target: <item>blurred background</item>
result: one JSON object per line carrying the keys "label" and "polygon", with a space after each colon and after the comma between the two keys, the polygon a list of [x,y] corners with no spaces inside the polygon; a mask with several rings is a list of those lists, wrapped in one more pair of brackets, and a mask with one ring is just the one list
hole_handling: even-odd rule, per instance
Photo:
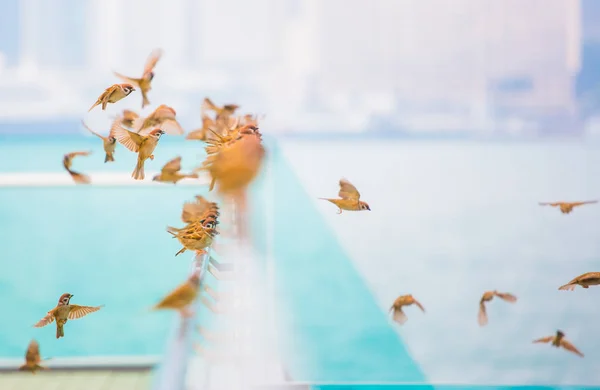
{"label": "blurred background", "polygon": [[[103,164],[101,144],[81,127],[82,118],[96,131],[106,134],[113,116],[128,108],[146,115],[163,103],[173,107],[186,132],[201,126],[200,104],[207,95],[218,105],[236,102],[244,112],[266,115],[259,125],[268,143],[269,186],[263,174],[253,189],[254,243],[259,256],[273,256],[282,360],[293,380],[315,383],[390,382],[474,385],[600,385],[598,330],[600,289],[557,291],[558,286],[585,272],[600,271],[599,205],[582,206],[567,216],[538,202],[600,199],[600,0],[251,0],[1,0],[0,5],[0,229],[2,235],[0,289],[3,305],[19,313],[0,336],[0,357],[21,359],[27,342],[35,335],[49,356],[161,356],[172,324],[169,315],[137,315],[188,274],[189,262],[173,257],[179,247],[163,229],[178,222],[182,203],[208,191],[205,187],[174,186],[122,188],[117,185],[80,187],[15,185],[15,174],[41,181],[62,171],[63,153],[92,149],[95,155],[75,161],[76,169],[93,175],[106,172],[130,176],[136,156],[118,145],[115,163]],[[141,111],[139,91],[103,111],[87,109],[107,86],[119,82],[112,70],[139,78],[148,54],[158,46],[166,52],[156,67],[149,107]],[[69,288],[80,304],[107,304],[107,309],[68,324],[65,340],[55,341],[52,330],[30,328]],[[204,158],[203,143],[165,135],[146,169],[154,172],[176,155],[182,155],[184,171],[199,165]],[[316,198],[336,196],[341,176],[354,183],[373,211],[338,215],[334,206]],[[406,308],[409,321],[400,327],[385,316],[394,298],[412,293],[427,309]],[[480,294],[493,288],[519,296],[515,305],[495,300],[488,306],[489,326],[476,325]],[[585,358],[530,341],[553,334],[558,328],[583,351]],[[273,215],[273,226],[267,229],[264,215]]]}

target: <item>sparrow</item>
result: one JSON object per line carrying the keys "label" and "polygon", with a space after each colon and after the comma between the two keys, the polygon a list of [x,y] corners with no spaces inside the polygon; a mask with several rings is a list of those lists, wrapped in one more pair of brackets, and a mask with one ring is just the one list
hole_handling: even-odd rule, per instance
{"label": "sparrow", "polygon": [[575,278],[568,283],[558,288],[558,290],[562,290],[573,291],[577,285],[587,289],[590,286],[596,285],[600,285],[600,272],[589,272],[581,275]]}
{"label": "sparrow", "polygon": [[177,287],[152,308],[154,310],[166,310],[164,309],[176,310],[180,312],[182,316],[189,317],[193,314],[188,309],[189,305],[193,303],[197,296],[200,284],[200,277],[198,271],[189,277],[185,282]]}
{"label": "sparrow", "polygon": [[342,178],[339,182],[340,189],[338,195],[342,199],[320,198],[318,199],[326,200],[336,205],[339,209],[337,214],[341,214],[342,210],[355,211],[371,210],[369,206],[366,202],[360,200],[360,194],[354,185],[353,185],[346,179]]}
{"label": "sparrow", "polygon": [[79,156],[87,156],[91,154],[91,151],[76,151],[78,152],[73,152],[65,154],[63,158],[63,166],[71,176],[76,184],[90,184],[91,180],[90,177],[84,174],[71,170],[72,161],[74,157]]}
{"label": "sparrow", "polygon": [[114,154],[116,146],[116,139],[111,132],[106,138],[90,129],[82,119],[82,125],[90,132],[100,138],[103,142],[103,146],[105,153],[105,159],[103,163],[116,161],[114,159]]}
{"label": "sparrow", "polygon": [[120,121],[121,125],[122,125],[129,128],[133,128],[133,124],[135,120],[135,119],[139,118],[139,114],[133,111],[125,109],[122,113],[120,117]]}
{"label": "sparrow", "polygon": [[142,180],[145,178],[144,169],[144,164],[147,158],[154,159],[154,155],[152,154],[156,147],[161,136],[165,132],[157,128],[148,133],[148,135],[141,135],[125,129],[118,123],[114,123],[111,129],[111,131],[115,138],[124,146],[131,151],[138,154],[137,164],[131,176],[136,180]]}
{"label": "sparrow", "polygon": [[39,344],[36,340],[31,340],[28,346],[25,356],[25,364],[19,367],[19,371],[31,371],[33,375],[39,370],[43,370],[47,368],[40,365],[41,361],[42,361],[40,353]]}
{"label": "sparrow", "polygon": [[102,104],[102,110],[105,110],[108,103],[115,103],[120,100],[126,97],[136,89],[130,84],[114,84],[106,89],[98,98],[96,102],[92,105],[88,111],[89,112],[95,107]]}
{"label": "sparrow", "polygon": [[168,226],[167,231],[175,237],[184,247],[176,253],[175,256],[185,252],[186,250],[190,250],[194,251],[198,254],[206,253],[205,249],[211,245],[215,235],[219,234],[216,228],[218,222],[215,216],[209,216],[202,220],[193,222],[180,229]]}
{"label": "sparrow", "polygon": [[202,119],[202,128],[198,129],[192,131],[187,134],[185,140],[197,140],[204,141],[212,134],[209,129],[216,126],[215,122],[209,117],[203,114]]}
{"label": "sparrow", "polygon": [[160,174],[154,176],[152,180],[162,182],[169,182],[175,184],[179,181],[185,178],[198,178],[198,173],[184,174],[178,173],[181,169],[181,158],[182,157],[178,156],[165,164],[161,170]]}
{"label": "sparrow", "polygon": [[163,54],[162,49],[156,49],[152,51],[147,59],[141,78],[134,78],[128,77],[116,72],[113,72],[115,75],[124,81],[132,84],[136,86],[140,89],[142,96],[142,109],[147,105],[151,104],[150,103],[147,97],[147,93],[151,90],[151,83],[154,77],[154,73],[153,71],[157,63],[160,59]]}
{"label": "sparrow", "polygon": [[144,118],[139,117],[133,120],[133,128],[135,132],[144,135],[148,133],[152,129],[158,127],[166,133],[172,135],[181,135],[185,132],[176,119],[176,112],[173,108],[163,104],[156,108],[148,117]]}
{"label": "sparrow", "polygon": [[238,105],[234,104],[227,104],[221,107],[216,106],[208,97],[205,97],[201,106],[201,110],[203,114],[207,110],[211,110],[215,112],[217,118],[227,117],[234,114],[239,107]]}
{"label": "sparrow", "polygon": [[548,205],[554,207],[560,207],[560,211],[564,214],[570,214],[574,207],[575,207],[587,204],[593,204],[599,202],[596,200],[591,200],[593,201],[571,202],[553,202],[555,203],[540,202],[539,205],[546,206]]}
{"label": "sparrow", "polygon": [[508,293],[500,293],[495,290],[493,291],[486,291],[482,296],[479,305],[478,322],[480,326],[485,326],[488,322],[488,318],[485,303],[490,301],[496,296],[501,299],[507,302],[513,303],[517,301],[516,296]]}
{"label": "sparrow", "polygon": [[404,295],[398,297],[393,303],[389,310],[392,315],[394,321],[401,325],[405,323],[408,318],[404,313],[402,309],[403,306],[409,306],[413,304],[417,305],[424,313],[425,311],[424,307],[410,294]]}
{"label": "sparrow", "polygon": [[183,208],[181,218],[183,222],[188,224],[193,222],[198,221],[207,216],[210,215],[214,216],[216,219],[220,214],[218,205],[214,202],[210,202],[206,200],[203,196],[197,195],[195,202],[185,202]]}
{"label": "sparrow", "polygon": [[51,324],[55,319],[57,328],[56,333],[56,339],[64,337],[64,326],[68,320],[72,320],[81,318],[89,314],[99,310],[105,305],[95,306],[89,306],[71,305],[70,300],[73,296],[72,294],[66,293],[59,298],[58,305],[47,313],[48,314],[35,324],[34,327],[39,328]]}
{"label": "sparrow", "polygon": [[557,348],[561,347],[580,356],[581,358],[585,356],[573,345],[564,338],[565,334],[561,331],[557,330],[555,336],[550,336],[534,340],[533,343],[547,343],[551,342],[551,345]]}

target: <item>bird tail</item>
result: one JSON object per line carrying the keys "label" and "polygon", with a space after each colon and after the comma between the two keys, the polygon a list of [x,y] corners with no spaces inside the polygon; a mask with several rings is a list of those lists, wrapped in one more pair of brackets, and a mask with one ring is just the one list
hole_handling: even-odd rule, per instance
{"label": "bird tail", "polygon": [[319,198],[317,199],[324,200],[334,203],[331,201],[334,199],[328,198]]}
{"label": "bird tail", "polygon": [[57,321],[57,323],[56,338],[58,339],[62,337],[64,337],[64,324],[62,324]]}
{"label": "bird tail", "polygon": [[178,251],[175,255],[175,256],[179,256],[177,255],[184,253],[187,249],[184,247]]}
{"label": "bird tail", "polygon": [[167,227],[167,232],[168,232],[174,236],[177,236],[177,234],[179,231],[179,229],[174,227],[168,226]]}
{"label": "bird tail", "polygon": [[143,100],[142,105],[142,110],[145,106],[150,105],[150,101],[149,101],[147,96],[145,92],[143,90],[141,91]]}
{"label": "bird tail", "polygon": [[115,161],[114,156],[113,157],[112,153],[106,153],[106,154],[105,158],[104,163],[108,162],[112,162]]}
{"label": "bird tail", "polygon": [[90,184],[91,180],[90,177],[84,174],[75,171],[69,170],[68,171],[69,173],[73,179],[76,184]]}
{"label": "bird tail", "polygon": [[142,180],[145,178],[144,167],[144,161],[138,157],[137,163],[135,168],[132,174],[132,177],[136,180]]}
{"label": "bird tail", "polygon": [[97,101],[89,108],[88,112],[89,112],[98,105],[101,103]]}
{"label": "bird tail", "polygon": [[483,302],[481,302],[478,314],[478,323],[480,326],[484,326],[487,325],[488,322],[488,318],[485,305]]}
{"label": "bird tail", "polygon": [[575,287],[575,285],[573,284],[567,284],[558,288],[558,290],[574,291]]}

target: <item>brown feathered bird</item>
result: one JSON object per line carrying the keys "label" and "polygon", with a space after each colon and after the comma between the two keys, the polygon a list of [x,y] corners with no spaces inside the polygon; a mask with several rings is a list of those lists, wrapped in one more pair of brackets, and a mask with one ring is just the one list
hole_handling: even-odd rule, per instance
{"label": "brown feathered bird", "polygon": [[219,234],[216,228],[218,223],[217,218],[213,216],[209,216],[200,221],[195,221],[180,229],[168,226],[167,231],[182,244],[183,248],[176,253],[175,256],[185,252],[186,250],[190,250],[194,251],[198,254],[206,253],[206,249],[211,245],[214,237]]}
{"label": "brown feathered bird", "polygon": [[139,118],[139,114],[131,110],[124,109],[120,117],[119,117],[121,125],[122,125],[128,128],[133,128],[134,121],[138,118]]}
{"label": "brown feathered bird", "polygon": [[141,135],[125,129],[119,123],[115,123],[111,130],[118,141],[121,144],[131,151],[138,154],[137,164],[131,176],[136,180],[141,180],[145,179],[144,166],[146,159],[154,159],[153,153],[161,136],[165,132],[157,128],[153,130],[147,135]]}
{"label": "brown feathered bird", "polygon": [[89,314],[99,310],[105,305],[95,306],[88,306],[74,305],[70,304],[70,300],[74,295],[65,292],[59,299],[57,306],[48,312],[46,316],[36,323],[33,327],[43,327],[50,324],[56,320],[56,339],[64,337],[64,326],[68,320],[72,320],[81,318]]}
{"label": "brown feathered bird", "polygon": [[102,105],[102,110],[105,110],[108,103],[115,103],[120,100],[126,97],[135,90],[133,86],[129,84],[114,84],[106,89],[98,98],[96,102],[92,105],[88,111],[89,112],[98,105]]}
{"label": "brown feathered bird", "polygon": [[202,128],[194,130],[190,132],[186,135],[186,140],[196,140],[205,141],[208,137],[211,132],[210,128],[216,127],[215,122],[209,117],[203,114],[202,121]]}
{"label": "brown feathered bird", "polygon": [[150,114],[145,118],[139,117],[133,120],[133,128],[135,132],[144,135],[148,133],[152,129],[159,128],[169,135],[181,135],[185,132],[176,119],[176,112],[173,108],[163,104],[158,107]]}
{"label": "brown feathered bird", "polygon": [[103,141],[103,148],[105,152],[105,158],[104,163],[111,162],[115,161],[114,156],[116,145],[116,139],[112,133],[112,131],[105,137],[95,132],[89,127],[86,124],[82,119],[81,123],[89,132],[98,137]]}
{"label": "brown feathered bird", "polygon": [[48,369],[40,365],[41,361],[42,361],[40,353],[39,343],[34,339],[29,344],[25,356],[25,364],[19,367],[19,371],[30,371],[33,375],[39,370],[43,370]]}
{"label": "brown feathered bird", "polygon": [[347,179],[343,178],[338,182],[340,188],[338,195],[340,199],[324,198],[320,198],[318,199],[326,200],[332,203],[338,207],[338,214],[342,214],[342,210],[353,211],[362,211],[366,210],[371,211],[370,206],[365,202],[360,200],[360,194],[354,185],[350,183]]}
{"label": "brown feathered bird", "polygon": [[488,324],[488,318],[485,303],[491,301],[495,296],[507,302],[513,303],[517,301],[517,297],[509,293],[502,293],[495,291],[486,291],[482,296],[479,303],[478,322],[480,326],[484,326]]}
{"label": "brown feathered bird", "polygon": [[538,204],[544,206],[559,207],[561,212],[564,214],[568,214],[572,212],[573,208],[576,207],[583,205],[589,204],[593,204],[599,202],[596,200],[590,200],[592,201],[570,202],[555,202],[551,203],[545,202],[541,202]]}
{"label": "brown feathered bird", "polygon": [[75,171],[71,169],[72,164],[72,160],[77,156],[87,156],[91,154],[91,151],[78,151],[74,152],[68,153],[63,156],[63,165],[65,169],[70,175],[76,184],[90,184],[91,180],[90,177],[82,173]]}
{"label": "brown feathered bird", "polygon": [[405,306],[409,306],[414,304],[422,310],[422,312],[426,312],[424,308],[419,301],[418,301],[410,294],[400,296],[395,300],[390,308],[390,312],[394,321],[401,325],[405,323],[408,319],[404,312],[402,308]]}
{"label": "brown feathered bird", "polygon": [[188,309],[197,297],[200,284],[200,277],[199,273],[194,273],[182,284],[178,286],[153,307],[153,310],[175,310],[180,312],[182,316],[189,317],[193,314]]}
{"label": "brown feathered bird", "polygon": [[589,286],[600,285],[600,272],[589,272],[578,276],[572,280],[568,283],[558,288],[558,290],[562,290],[573,291],[577,285],[587,289]]}
{"label": "brown feathered bird", "polygon": [[557,330],[555,336],[549,336],[534,340],[533,343],[551,343],[552,346],[557,348],[561,347],[568,351],[576,354],[581,357],[584,357],[583,353],[582,353],[572,344],[565,339],[565,334],[561,330]]}
{"label": "brown feathered bird", "polygon": [[226,104],[220,107],[214,104],[210,98],[206,97],[203,101],[201,108],[201,112],[204,114],[206,110],[210,110],[216,112],[216,119],[232,116],[239,107],[238,105],[234,104]]}
{"label": "brown feathered bird", "polygon": [[180,173],[181,167],[181,156],[178,156],[165,164],[161,170],[160,174],[154,176],[152,180],[155,181],[170,183],[176,184],[179,181],[185,178],[198,178],[198,174],[195,173],[185,174]]}
{"label": "brown feathered bird", "polygon": [[199,221],[208,216],[212,216],[217,217],[220,215],[219,210],[217,203],[206,200],[203,196],[197,195],[195,201],[191,202],[185,202],[183,208],[181,218],[184,223],[188,224],[197,221]]}
{"label": "brown feathered bird", "polygon": [[152,51],[147,59],[142,76],[140,78],[136,78],[128,77],[116,72],[113,72],[116,76],[120,78],[124,81],[132,84],[136,86],[140,89],[142,96],[142,108],[150,104],[147,95],[151,88],[151,83],[154,77],[154,69],[159,61],[163,54],[163,49],[156,49]]}

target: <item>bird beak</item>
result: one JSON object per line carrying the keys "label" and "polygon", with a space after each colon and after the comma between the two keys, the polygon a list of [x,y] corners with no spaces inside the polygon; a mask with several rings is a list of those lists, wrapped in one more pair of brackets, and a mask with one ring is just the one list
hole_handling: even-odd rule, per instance
{"label": "bird beak", "polygon": [[70,298],[71,298],[75,295],[73,295],[71,293]]}

